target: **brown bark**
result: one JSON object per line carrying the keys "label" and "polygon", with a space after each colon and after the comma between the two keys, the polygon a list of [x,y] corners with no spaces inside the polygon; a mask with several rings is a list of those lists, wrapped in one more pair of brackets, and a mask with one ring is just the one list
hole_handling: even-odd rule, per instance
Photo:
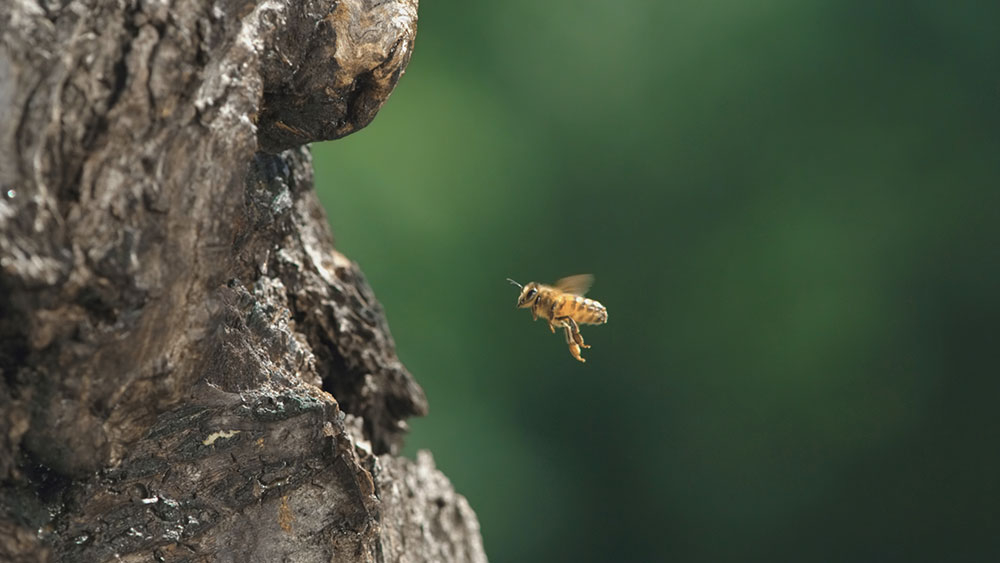
{"label": "brown bark", "polygon": [[314,190],[307,142],[340,137],[367,125],[391,91],[409,60],[416,28],[416,0],[236,0],[205,3],[188,0],[71,0],[63,3],[20,0],[0,5],[0,561],[65,561],[485,561],[474,513],[423,453],[415,463],[397,457],[407,417],[427,413],[424,393],[397,357],[382,310],[356,265],[336,251]]}

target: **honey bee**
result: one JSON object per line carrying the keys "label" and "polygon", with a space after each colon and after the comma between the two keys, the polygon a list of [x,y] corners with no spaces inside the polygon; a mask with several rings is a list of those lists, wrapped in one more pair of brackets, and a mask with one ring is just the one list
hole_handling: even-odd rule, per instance
{"label": "honey bee", "polygon": [[535,321],[540,316],[547,321],[550,329],[554,334],[557,327],[563,327],[571,355],[580,362],[587,361],[580,356],[581,348],[590,348],[584,341],[579,329],[579,324],[603,324],[607,322],[608,316],[607,309],[597,301],[583,296],[593,283],[593,275],[582,274],[562,278],[552,286],[531,282],[523,286],[510,278],[506,280],[522,289],[515,308],[530,308]]}

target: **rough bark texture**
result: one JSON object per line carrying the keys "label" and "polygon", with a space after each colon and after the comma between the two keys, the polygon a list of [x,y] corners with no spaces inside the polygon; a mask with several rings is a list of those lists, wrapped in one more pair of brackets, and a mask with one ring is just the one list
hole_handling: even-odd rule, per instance
{"label": "rough bark texture", "polygon": [[311,160],[303,143],[346,135],[371,121],[409,61],[416,27],[416,0],[219,0],[215,3],[186,0],[14,0],[0,3],[0,561],[485,561],[475,515],[424,453],[414,462],[396,457],[408,417],[426,413],[424,393],[399,361],[381,308],[356,265],[334,250],[324,214],[312,189]]}

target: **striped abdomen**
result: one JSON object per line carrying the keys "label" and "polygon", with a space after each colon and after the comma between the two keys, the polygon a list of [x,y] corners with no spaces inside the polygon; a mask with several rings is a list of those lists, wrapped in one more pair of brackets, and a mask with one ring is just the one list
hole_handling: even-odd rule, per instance
{"label": "striped abdomen", "polygon": [[564,316],[569,316],[579,324],[602,324],[607,322],[608,314],[606,308],[598,301],[580,296],[565,295],[561,297],[561,302],[557,308],[557,317]]}

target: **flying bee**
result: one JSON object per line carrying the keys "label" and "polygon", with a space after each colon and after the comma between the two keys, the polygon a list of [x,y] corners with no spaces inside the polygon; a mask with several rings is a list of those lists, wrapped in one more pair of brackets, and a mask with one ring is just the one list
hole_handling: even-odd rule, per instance
{"label": "flying bee", "polygon": [[530,308],[534,321],[541,317],[547,321],[550,329],[554,334],[557,327],[563,327],[571,355],[581,362],[587,361],[580,356],[581,348],[590,348],[584,341],[579,329],[579,324],[603,324],[607,322],[608,316],[607,309],[598,301],[582,297],[593,283],[593,275],[582,274],[562,278],[552,286],[531,282],[523,286],[508,277],[508,281],[522,289],[515,308]]}

